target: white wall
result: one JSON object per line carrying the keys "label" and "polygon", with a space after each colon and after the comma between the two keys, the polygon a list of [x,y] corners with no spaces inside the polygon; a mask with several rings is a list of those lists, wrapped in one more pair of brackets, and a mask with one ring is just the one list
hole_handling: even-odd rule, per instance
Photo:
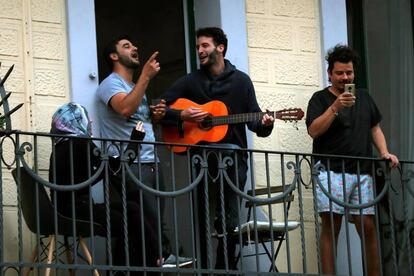
{"label": "white wall", "polygon": [[[71,91],[71,100],[84,105],[87,109],[92,120],[97,121],[95,93],[98,86],[98,77],[97,54],[95,21],[94,0],[73,0],[66,1],[68,38],[69,54],[69,64]],[[99,133],[98,125],[95,123],[93,126],[93,133]]]}
{"label": "white wall", "polygon": [[322,34],[321,38],[322,42],[322,54],[321,56],[323,60],[323,77],[325,85],[326,86],[330,85],[329,84],[326,72],[327,68],[327,65],[324,59],[326,51],[337,44],[348,44],[347,29],[346,5],[345,0],[320,0],[321,20],[321,28]]}

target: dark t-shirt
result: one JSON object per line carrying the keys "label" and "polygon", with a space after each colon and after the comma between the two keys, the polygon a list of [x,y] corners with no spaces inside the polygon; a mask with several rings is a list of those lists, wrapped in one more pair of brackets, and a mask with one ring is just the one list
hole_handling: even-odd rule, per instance
{"label": "dark t-shirt", "polygon": [[[313,140],[313,153],[365,157],[372,157],[372,138],[371,129],[380,122],[382,117],[376,105],[373,100],[367,92],[363,90],[358,90],[356,94],[356,101],[355,105],[349,108],[344,108],[340,110],[338,115],[325,133]],[[306,122],[308,128],[314,120],[324,113],[333,103],[336,99],[336,96],[329,92],[328,87],[320,91],[315,92],[309,102],[307,111]],[[349,159],[345,161],[345,171],[348,173],[357,173],[357,161]],[[342,172],[342,159],[330,159],[330,170],[337,172]],[[371,162],[360,162],[360,173],[371,173]],[[317,157],[316,160],[321,162],[327,167],[327,160]]]}

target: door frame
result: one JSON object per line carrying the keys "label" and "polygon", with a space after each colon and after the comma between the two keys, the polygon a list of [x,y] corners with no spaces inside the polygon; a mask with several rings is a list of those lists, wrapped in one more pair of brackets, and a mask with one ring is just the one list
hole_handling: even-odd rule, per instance
{"label": "door frame", "polygon": [[[97,118],[95,92],[99,86],[96,35],[95,12],[94,0],[72,0],[65,1],[66,5],[67,29],[68,53],[68,70],[69,74],[70,100],[81,104],[87,108],[91,118]],[[196,69],[196,59],[195,52],[191,50],[194,49],[194,39],[192,39],[194,30],[194,0],[187,1],[183,0],[183,5],[186,61],[186,67],[187,73]],[[93,124],[93,133],[99,133],[99,124]]]}

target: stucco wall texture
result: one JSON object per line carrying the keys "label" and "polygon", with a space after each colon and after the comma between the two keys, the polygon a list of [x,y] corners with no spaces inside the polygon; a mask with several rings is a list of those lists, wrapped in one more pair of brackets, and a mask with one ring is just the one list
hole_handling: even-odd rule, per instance
{"label": "stucco wall texture", "polygon": [[[320,34],[318,4],[317,0],[246,0],[248,46],[249,60],[249,73],[254,83],[258,100],[262,109],[266,108],[272,111],[293,107],[299,107],[305,110],[310,96],[322,85],[321,68]],[[311,140],[307,134],[304,120],[298,123],[298,131],[289,123],[284,123],[280,120],[276,122],[275,129],[271,136],[265,139],[261,138],[254,139],[254,148],[259,149],[281,150],[285,151],[306,152],[311,152]]]}
{"label": "stucco wall texture", "polygon": [[[258,102],[262,109],[268,109],[272,111],[294,107],[300,108],[306,112],[307,103],[312,94],[322,86],[319,4],[318,0],[246,0],[247,34],[249,66],[249,73],[255,86]],[[291,152],[311,152],[313,142],[307,133],[304,120],[299,121],[296,129],[292,123],[277,120],[272,134],[266,138],[253,137],[253,148],[276,151]],[[285,170],[286,185],[290,183],[293,178],[293,172],[287,168],[286,162],[294,159],[286,156],[283,165],[278,154],[269,155],[267,165],[263,155],[255,154],[255,163],[254,178],[257,186],[263,186],[267,176],[273,185],[282,185],[282,165]],[[302,191],[305,247],[308,253],[306,257],[306,268],[308,272],[317,272],[314,225],[313,200],[312,189],[306,189],[302,186]],[[301,241],[300,228],[290,233],[290,246],[291,268],[293,272],[302,272],[304,267],[301,254]],[[292,205],[289,220],[299,220],[298,192],[295,192],[295,200]],[[284,246],[277,261],[280,271],[287,271],[286,250]],[[283,220],[283,206],[275,207],[271,209],[273,220]],[[269,209],[265,208],[264,212],[269,213]],[[270,170],[266,171],[266,165]]]}
{"label": "stucco wall texture", "polygon": [[[22,130],[48,132],[50,128],[51,116],[58,106],[68,100],[69,96],[67,61],[65,6],[64,0],[0,0],[0,76],[4,76],[10,66],[14,64],[14,70],[5,84],[6,91],[13,92],[9,100],[11,108],[19,103],[24,103],[23,107],[12,116],[12,128]],[[14,250],[5,250],[5,260],[16,260],[18,252],[17,247],[17,229],[16,190],[16,186],[7,170],[3,170],[3,180],[4,233],[7,233],[7,237],[4,241],[4,248],[9,248]],[[44,145],[38,145],[44,150],[38,153],[41,166],[41,174],[45,174],[44,170],[48,163],[50,142],[43,141]],[[3,147],[5,159],[12,160],[14,153],[14,148],[10,141],[6,141]],[[26,246],[34,242],[27,228],[23,235],[23,241]],[[30,250],[24,250],[26,256],[30,254]]]}

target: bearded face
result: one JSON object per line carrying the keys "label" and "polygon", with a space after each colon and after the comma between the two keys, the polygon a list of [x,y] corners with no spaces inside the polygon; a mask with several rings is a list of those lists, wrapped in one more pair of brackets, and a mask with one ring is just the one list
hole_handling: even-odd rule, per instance
{"label": "bearded face", "polygon": [[138,54],[124,55],[118,53],[119,61],[119,63],[128,68],[132,69],[136,69],[139,67],[140,63],[138,58]]}
{"label": "bearded face", "polygon": [[335,62],[331,71],[332,72],[328,72],[329,79],[333,87],[341,93],[344,92],[344,88],[345,84],[352,83],[353,83],[355,77],[354,73],[354,69],[352,61],[347,63]]}
{"label": "bearded face", "polygon": [[215,64],[217,64],[220,53],[217,49],[218,46],[215,45],[213,39],[209,37],[202,36],[197,39],[197,43],[196,47],[197,47],[198,56],[200,63],[201,66],[205,67],[209,67]]}
{"label": "bearded face", "polygon": [[215,47],[214,50],[212,52],[208,53],[206,57],[202,59],[199,56],[201,66],[204,66],[209,67],[217,63],[217,60],[218,52]]}
{"label": "bearded face", "polygon": [[124,39],[119,41],[116,47],[117,51],[118,62],[127,68],[131,69],[135,69],[139,67],[140,63],[139,61],[138,48],[132,44],[129,40]]}

